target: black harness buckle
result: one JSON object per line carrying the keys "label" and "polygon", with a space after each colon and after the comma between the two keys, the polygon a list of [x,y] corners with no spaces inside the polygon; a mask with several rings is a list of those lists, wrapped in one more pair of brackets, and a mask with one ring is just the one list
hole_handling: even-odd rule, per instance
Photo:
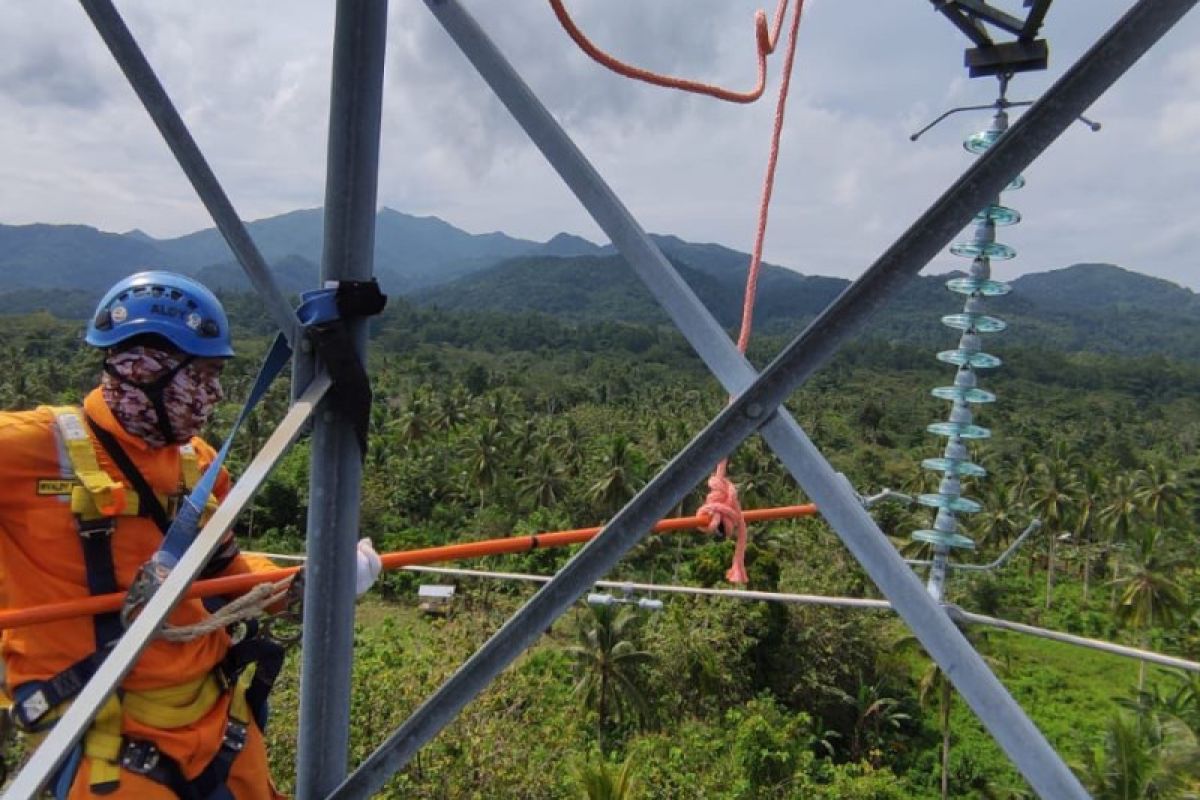
{"label": "black harness buckle", "polygon": [[227,722],[224,733],[222,747],[235,753],[242,751],[246,744],[248,731],[246,724],[231,718]]}
{"label": "black harness buckle", "polygon": [[141,775],[147,775],[155,770],[161,759],[161,754],[157,746],[152,742],[146,740],[126,739],[122,747],[120,755],[120,763],[121,767],[131,772]]}
{"label": "black harness buckle", "polygon": [[78,532],[81,538],[90,540],[100,537],[107,537],[111,536],[115,527],[115,519],[111,517],[102,517],[92,520],[78,519],[77,526]]}

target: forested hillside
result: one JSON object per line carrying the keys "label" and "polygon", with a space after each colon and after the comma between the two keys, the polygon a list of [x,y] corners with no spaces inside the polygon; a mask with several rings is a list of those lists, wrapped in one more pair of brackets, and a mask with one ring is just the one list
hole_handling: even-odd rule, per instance
{"label": "forested hillside", "polygon": [[[1023,782],[896,620],[885,613],[661,595],[663,611],[581,606],[566,616],[388,786],[390,797],[937,798],[944,767],[952,798],[1030,797]],[[362,529],[384,551],[590,525],[606,520],[719,410],[726,400],[675,332],[630,322],[571,320],[531,314],[434,311],[399,303],[372,324],[371,367],[376,383],[371,446],[365,464]],[[1200,660],[1200,514],[1200,365],[1164,358],[1131,358],[1019,346],[1004,333],[992,339],[1006,366],[983,377],[1000,399],[977,415],[995,434],[973,454],[990,472],[963,492],[984,502],[985,512],[965,518],[980,549],[969,560],[989,561],[1036,516],[1045,528],[999,573],[953,577],[948,599],[970,610]],[[972,629],[972,636],[1016,697],[1097,797],[1183,798],[1198,790],[1200,687],[1196,675],[1150,667],[1142,676],[1135,662],[1014,634]],[[532,592],[525,584],[390,574],[359,608],[351,758],[363,758]],[[923,429],[947,411],[928,391],[952,378],[929,349],[875,339],[851,346],[791,399],[790,408],[815,442],[861,492],[933,490],[935,476],[918,468],[942,443]],[[78,346],[78,326],[44,315],[0,318],[0,400],[6,408],[75,400],[97,377],[96,355]],[[875,597],[872,586],[829,528],[818,518],[753,527],[749,555],[750,589]],[[647,538],[611,578],[722,587],[733,544],[699,532]],[[300,553],[308,489],[306,448],[298,446],[284,461],[240,522],[244,548]],[[757,438],[736,451],[730,470],[747,508],[798,503],[805,497]],[[226,372],[227,403],[210,436],[221,437],[252,377],[267,337],[251,299],[231,298],[241,354]],[[276,774],[287,788],[293,768],[299,663],[294,654],[276,692],[271,737]],[[886,503],[872,512],[903,553],[922,558],[908,534],[932,521],[926,510]],[[232,458],[235,472],[262,442],[287,399],[280,385],[241,436]],[[570,555],[566,550],[544,550],[459,565],[548,575]],[[414,610],[417,583],[456,582],[455,611],[443,620]],[[766,336],[750,353],[760,365],[783,341]],[[699,486],[678,509],[691,514],[704,497]]]}

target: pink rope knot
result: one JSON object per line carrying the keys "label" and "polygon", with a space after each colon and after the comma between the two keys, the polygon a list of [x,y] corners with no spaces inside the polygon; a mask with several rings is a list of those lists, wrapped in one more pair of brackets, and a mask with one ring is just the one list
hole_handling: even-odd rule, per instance
{"label": "pink rope knot", "polygon": [[749,582],[744,562],[747,540],[747,529],[736,486],[724,476],[724,470],[719,468],[708,480],[710,491],[703,506],[699,509],[700,513],[710,515],[707,531],[728,536],[732,534],[736,535],[735,551],[732,564],[726,573],[726,580],[731,583],[743,585]]}

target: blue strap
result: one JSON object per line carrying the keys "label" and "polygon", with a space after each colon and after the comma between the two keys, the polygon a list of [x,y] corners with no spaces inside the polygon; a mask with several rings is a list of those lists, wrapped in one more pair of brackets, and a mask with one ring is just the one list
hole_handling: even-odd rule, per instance
{"label": "blue strap", "polygon": [[66,762],[59,768],[56,778],[52,778],[54,785],[53,793],[56,800],[67,800],[83,756],[83,748],[82,743],[77,743],[69,752]]}
{"label": "blue strap", "polygon": [[295,312],[302,325],[309,326],[329,323],[340,319],[341,315],[338,307],[337,298],[338,291],[336,287],[301,292],[301,303]]}
{"label": "blue strap", "polygon": [[366,457],[372,396],[369,378],[356,350],[353,336],[347,325],[349,321],[378,314],[385,308],[387,297],[382,294],[375,280],[363,281],[342,281],[323,289],[304,292],[297,315],[333,382],[330,400],[353,425],[362,458]]}
{"label": "blue strap", "polygon": [[13,720],[20,729],[28,733],[38,732],[48,729],[50,725],[42,723],[49,713],[64,702],[73,699],[89,681],[104,659],[108,651],[104,649],[95,651],[48,679],[25,682],[13,688],[13,701],[10,712]]}
{"label": "blue strap", "polygon": [[[92,521],[77,520],[77,523],[89,593],[93,595],[101,595],[119,591],[116,574],[111,542],[115,521],[109,516]],[[94,639],[97,650],[105,650],[121,637],[124,629],[118,611],[100,613],[93,616]]]}
{"label": "blue strap", "polygon": [[190,494],[183,500],[158,552],[167,556],[163,561],[170,567],[181,558],[199,530],[201,517],[237,432],[269,388],[273,380],[290,360],[291,350],[283,336],[279,334],[267,355],[242,409],[220,449]]}

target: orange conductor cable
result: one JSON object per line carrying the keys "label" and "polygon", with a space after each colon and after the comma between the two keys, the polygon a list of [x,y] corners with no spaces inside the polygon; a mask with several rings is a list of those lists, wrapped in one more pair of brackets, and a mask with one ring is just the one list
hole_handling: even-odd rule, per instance
{"label": "orange conductor cable", "polygon": [[[583,543],[593,538],[604,528],[592,527],[524,536],[512,537],[383,554],[381,558],[384,569],[397,569],[403,567],[495,555],[527,552],[537,549]],[[89,616],[120,609],[126,595],[119,592],[59,603],[0,611],[0,630],[46,623],[75,617]],[[300,571],[300,567],[285,568],[198,581],[189,588],[184,597],[193,598],[242,593],[261,583],[281,581]],[[815,515],[818,509],[812,504],[746,511],[744,516],[751,521],[779,520]],[[652,532],[663,533],[705,528],[709,522],[708,514],[663,520],[652,528]]]}

